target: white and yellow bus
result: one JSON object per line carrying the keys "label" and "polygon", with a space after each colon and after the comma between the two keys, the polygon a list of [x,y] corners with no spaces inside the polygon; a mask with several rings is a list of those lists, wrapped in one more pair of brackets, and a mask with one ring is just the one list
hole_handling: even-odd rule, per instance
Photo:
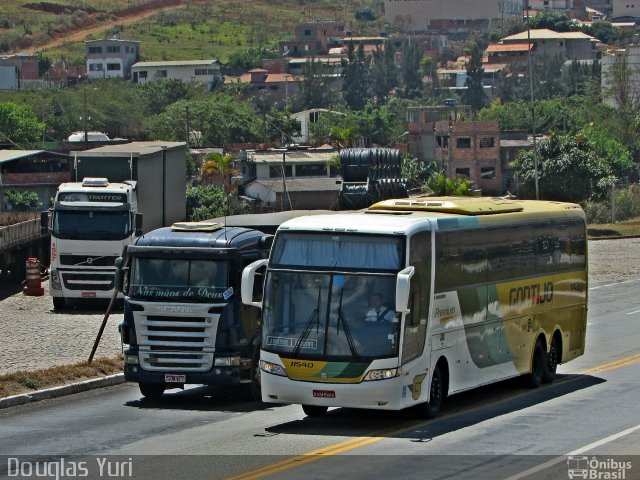
{"label": "white and yellow bus", "polygon": [[[426,417],[438,412],[447,395],[521,375],[534,387],[553,380],[558,365],[584,354],[587,309],[587,253],[585,215],[578,205],[554,202],[509,200],[497,198],[448,198],[387,200],[361,212],[297,218],[283,223],[278,229],[269,259],[256,262],[243,270],[242,302],[262,307],[261,381],[263,402],[301,404],[307,415],[323,415],[329,406],[396,410],[414,406]],[[263,302],[253,301],[255,274],[266,265]]]}

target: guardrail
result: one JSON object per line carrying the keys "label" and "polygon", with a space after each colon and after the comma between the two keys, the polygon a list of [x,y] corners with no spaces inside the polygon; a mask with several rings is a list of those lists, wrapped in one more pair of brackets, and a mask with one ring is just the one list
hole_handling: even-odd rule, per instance
{"label": "guardrail", "polygon": [[6,226],[0,227],[0,252],[20,245],[39,238],[42,236],[39,219],[34,219]]}

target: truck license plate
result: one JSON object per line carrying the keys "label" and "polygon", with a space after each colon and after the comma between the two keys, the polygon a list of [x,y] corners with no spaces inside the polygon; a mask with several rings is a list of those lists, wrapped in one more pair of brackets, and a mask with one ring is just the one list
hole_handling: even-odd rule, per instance
{"label": "truck license plate", "polygon": [[165,374],[165,383],[177,383],[184,384],[186,381],[186,375],[169,374]]}
{"label": "truck license plate", "polygon": [[335,398],[335,391],[323,390],[313,390],[313,397],[322,398]]}
{"label": "truck license plate", "polygon": [[82,292],[82,294],[81,294],[83,298],[96,298],[96,292]]}

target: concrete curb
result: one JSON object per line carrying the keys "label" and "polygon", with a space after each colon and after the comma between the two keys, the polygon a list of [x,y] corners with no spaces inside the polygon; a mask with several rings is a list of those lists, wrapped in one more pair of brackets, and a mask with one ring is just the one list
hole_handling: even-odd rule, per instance
{"label": "concrete curb", "polygon": [[595,240],[610,240],[629,239],[633,239],[640,238],[640,235],[630,235],[628,236],[618,236],[598,237],[588,237],[589,242],[590,241]]}
{"label": "concrete curb", "polygon": [[12,396],[0,398],[0,410],[7,408],[48,399],[69,395],[95,389],[121,384],[125,382],[124,375],[125,374],[121,373],[67,385],[60,386]]}

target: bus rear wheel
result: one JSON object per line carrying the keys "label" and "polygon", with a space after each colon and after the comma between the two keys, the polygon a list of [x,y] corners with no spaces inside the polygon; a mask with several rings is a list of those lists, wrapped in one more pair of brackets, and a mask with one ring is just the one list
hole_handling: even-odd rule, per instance
{"label": "bus rear wheel", "polygon": [[526,383],[528,387],[534,389],[539,387],[542,382],[547,366],[546,358],[547,358],[546,352],[541,338],[539,338],[536,343],[532,361],[532,372],[526,376]]}
{"label": "bus rear wheel", "polygon": [[559,341],[555,334],[552,339],[549,351],[547,355],[546,367],[543,374],[542,383],[552,383],[555,379],[557,367],[559,363],[560,359],[560,350]]}
{"label": "bus rear wheel", "polygon": [[152,400],[160,400],[165,392],[166,386],[163,384],[143,383],[139,383],[139,388],[142,395],[146,398]]}
{"label": "bus rear wheel", "polygon": [[310,417],[321,417],[326,415],[329,408],[325,406],[307,405],[302,405],[303,412]]}

